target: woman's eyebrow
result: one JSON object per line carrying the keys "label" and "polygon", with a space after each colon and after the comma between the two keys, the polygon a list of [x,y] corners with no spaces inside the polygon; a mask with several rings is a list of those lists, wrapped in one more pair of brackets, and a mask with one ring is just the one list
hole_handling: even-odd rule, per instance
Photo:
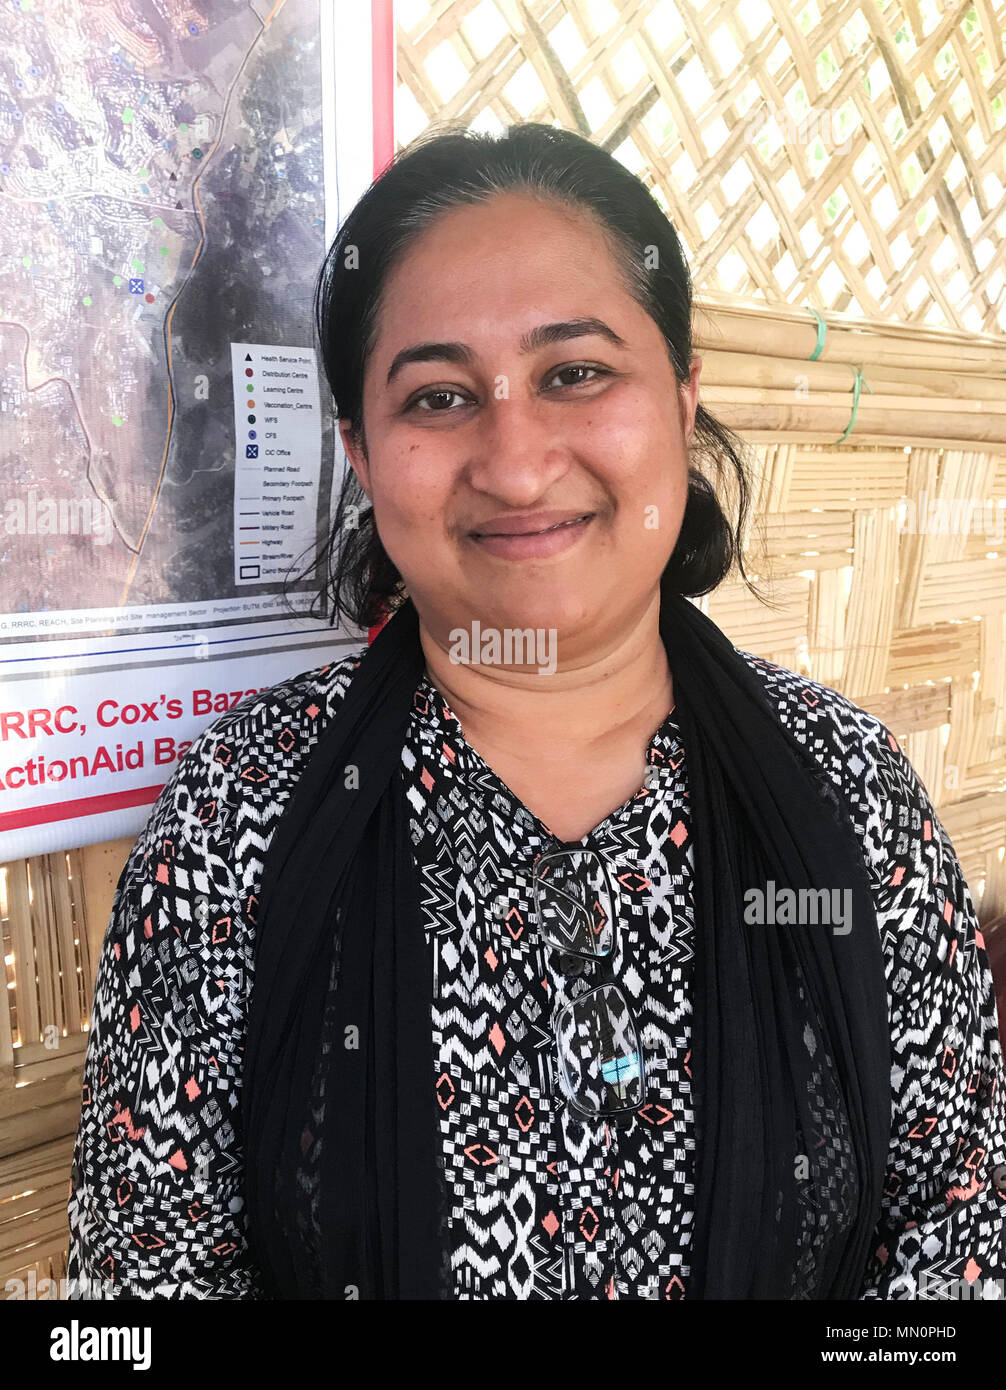
{"label": "woman's eyebrow", "polygon": [[[575,338],[594,335],[603,337],[616,347],[625,347],[625,341],[601,320],[594,318],[584,318],[540,325],[528,331],[520,340],[519,352],[523,355],[548,345]],[[457,341],[421,343],[401,350],[393,359],[388,372],[386,385],[390,385],[396,375],[408,364],[417,362],[446,361],[466,366],[472,365],[475,355],[467,345]]]}

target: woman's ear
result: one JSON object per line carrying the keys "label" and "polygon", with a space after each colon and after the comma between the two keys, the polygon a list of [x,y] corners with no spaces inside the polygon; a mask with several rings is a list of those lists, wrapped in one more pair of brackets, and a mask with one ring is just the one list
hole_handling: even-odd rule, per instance
{"label": "woman's ear", "polygon": [[694,355],[691,360],[689,383],[680,387],[684,413],[683,426],[686,443],[691,443],[698,401],[699,378],[701,372],[702,358]]}
{"label": "woman's ear", "polygon": [[352,421],[339,420],[338,425],[344,449],[348,460],[369,500],[373,501],[370,486],[370,473],[362,431],[357,432]]}

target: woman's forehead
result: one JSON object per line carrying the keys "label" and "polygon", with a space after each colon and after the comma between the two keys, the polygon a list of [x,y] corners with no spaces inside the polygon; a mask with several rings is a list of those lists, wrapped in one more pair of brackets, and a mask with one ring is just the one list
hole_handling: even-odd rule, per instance
{"label": "woman's forehead", "polygon": [[537,254],[530,259],[515,255],[508,263],[499,258],[490,268],[476,258],[453,264],[447,272],[443,263],[430,262],[420,273],[401,275],[386,287],[377,321],[374,361],[388,366],[404,351],[425,342],[467,345],[475,355],[488,348],[506,347],[521,352],[547,345],[549,328],[553,342],[573,337],[558,326],[579,323],[584,325],[583,338],[592,332],[613,347],[624,346],[641,331],[639,316],[647,317],[626,290],[614,267],[603,270],[594,260],[571,264],[567,258]]}

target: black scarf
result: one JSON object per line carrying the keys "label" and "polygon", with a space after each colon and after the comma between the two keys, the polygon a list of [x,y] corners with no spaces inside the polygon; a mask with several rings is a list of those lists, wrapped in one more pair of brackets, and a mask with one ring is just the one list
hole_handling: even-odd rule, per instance
{"label": "black scarf", "polygon": [[[825,773],[779,721],[758,678],[713,621],[678,594],[662,593],[660,628],[670,664],[689,781],[695,878],[692,1086],[696,1120],[695,1214],[686,1298],[857,1298],[879,1212],[890,1125],[890,1040],[882,952],[861,848]],[[256,919],[255,961],[242,1090],[248,1240],[270,1298],[447,1298],[438,1221],[442,1200],[431,1019],[432,969],[421,921],[401,758],[414,692],[425,667],[415,606],[407,599],[364,652],[341,707],[322,734],[276,827],[265,861]],[[851,890],[851,926],[747,923],[746,889]]]}

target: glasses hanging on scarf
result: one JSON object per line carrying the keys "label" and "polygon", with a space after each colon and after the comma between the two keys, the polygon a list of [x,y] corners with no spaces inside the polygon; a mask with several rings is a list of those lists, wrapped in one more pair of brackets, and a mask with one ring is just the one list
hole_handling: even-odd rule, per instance
{"label": "glasses hanging on scarf", "polygon": [[561,1083],[571,1106],[586,1117],[616,1116],[638,1110],[645,1100],[645,1060],[635,1019],[622,989],[609,977],[619,926],[618,896],[603,857],[591,849],[561,850],[538,857],[532,868],[532,882],[538,931],[543,944],[558,953],[561,973],[578,974],[571,966],[582,961],[606,966],[609,979],[575,996],[557,1015],[554,1025]]}

